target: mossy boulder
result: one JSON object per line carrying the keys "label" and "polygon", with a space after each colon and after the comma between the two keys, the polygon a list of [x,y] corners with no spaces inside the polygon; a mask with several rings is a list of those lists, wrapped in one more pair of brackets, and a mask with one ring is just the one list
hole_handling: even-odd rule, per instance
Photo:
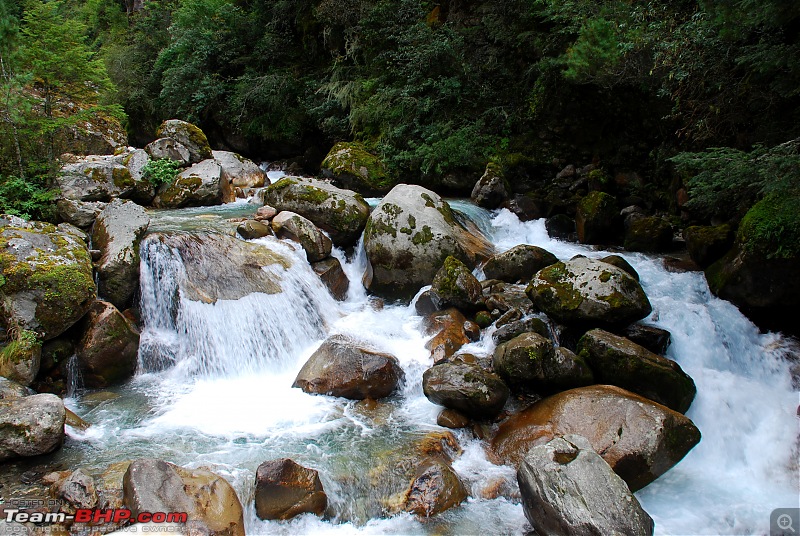
{"label": "mossy boulder", "polygon": [[96,289],[93,281],[91,260],[83,233],[74,227],[62,224],[58,228],[50,224],[38,222],[28,222],[13,216],[0,216],[0,297],[2,301],[2,322],[7,329],[13,327],[35,333],[38,339],[46,340],[58,336],[78,321],[88,310],[96,297]]}
{"label": "mossy boulder", "polygon": [[364,237],[364,243],[368,264],[364,279],[365,286],[372,292],[387,298],[410,300],[422,286],[429,284],[448,256],[453,256],[471,268],[492,254],[492,245],[477,230],[469,231],[457,221],[450,206],[437,194],[420,186],[403,184],[395,187],[372,212],[367,222]]}
{"label": "mossy boulder", "polygon": [[715,226],[695,226],[687,227],[683,232],[683,236],[685,240],[687,249],[692,260],[699,266],[704,269],[709,266],[722,257],[731,249],[734,239],[734,234],[731,226],[727,224]]}
{"label": "mossy boulder", "polygon": [[233,201],[235,197],[231,186],[227,179],[223,177],[220,165],[215,160],[203,160],[180,173],[173,183],[162,184],[153,200],[153,206],[160,208],[174,208],[217,205]]}
{"label": "mossy boulder", "polygon": [[25,386],[30,386],[36,378],[40,369],[42,343],[33,332],[21,330],[14,339],[0,347],[0,376],[21,384]]}
{"label": "mossy boulder", "polygon": [[94,223],[97,217],[107,204],[107,203],[99,201],[87,202],[70,199],[62,198],[56,201],[56,207],[57,213],[61,221],[74,225],[79,228],[84,229],[89,229]]}
{"label": "mossy boulder", "polygon": [[593,384],[592,372],[583,359],[568,351],[557,351],[550,340],[537,333],[524,333],[505,343],[500,344],[495,350],[493,360],[493,368],[514,390],[544,393],[558,391]]}
{"label": "mossy boulder", "polygon": [[87,316],[85,329],[76,349],[76,353],[84,384],[87,388],[103,388],[121,383],[131,377],[136,370],[139,341],[139,332],[127,318],[111,303],[97,300]]}
{"label": "mossy boulder", "polygon": [[465,312],[471,312],[476,311],[482,307],[482,292],[481,285],[466,265],[454,257],[449,256],[434,277],[431,288],[431,297],[436,308],[440,310],[453,307]]}
{"label": "mossy boulder", "polygon": [[221,166],[223,178],[227,180],[233,187],[246,188],[259,188],[269,183],[266,173],[254,162],[236,153],[225,151],[212,151],[213,159]]}
{"label": "mossy boulder", "polygon": [[356,142],[340,142],[335,144],[321,164],[321,171],[323,176],[333,179],[337,186],[358,192],[363,195],[381,195],[389,191],[394,184],[394,180],[387,170],[383,162],[376,156],[368,152],[362,143]]}
{"label": "mossy boulder", "polygon": [[592,191],[578,202],[576,216],[576,225],[579,242],[586,244],[609,244],[615,242],[622,229],[622,225],[616,200],[614,197],[604,192]]}
{"label": "mossy boulder", "polygon": [[36,456],[52,452],[60,447],[64,439],[64,426],[66,418],[66,411],[61,398],[51,394],[35,394],[29,396],[5,399],[0,399],[0,462],[19,457]]}
{"label": "mossy boulder", "polygon": [[145,168],[150,161],[150,157],[146,151],[142,149],[136,149],[131,152],[123,156],[122,162],[128,169],[134,182],[134,189],[129,198],[140,205],[150,205],[155,195],[156,191],[155,187],[145,175]]}
{"label": "mossy boulder", "polygon": [[197,163],[207,159],[213,158],[212,151],[206,136],[200,128],[190,123],[175,119],[163,121],[156,133],[157,138],[170,138],[176,141],[185,147],[189,153],[189,163]]}
{"label": "mossy boulder", "polygon": [[154,140],[143,149],[148,155],[154,159],[168,159],[177,162],[182,166],[189,166],[191,159],[190,151],[182,144],[171,138],[165,137]]}
{"label": "mossy boulder", "polygon": [[476,182],[471,194],[472,201],[479,206],[491,210],[496,209],[508,200],[511,189],[504,177],[501,166],[495,163],[489,163],[480,179]]}
{"label": "mossy boulder", "polygon": [[609,255],[600,259],[603,262],[613,265],[627,273],[634,279],[638,282],[640,281],[640,277],[638,273],[629,262],[622,257],[618,255]]}
{"label": "mossy boulder", "polygon": [[125,165],[123,156],[96,156],[92,155],[64,165],[57,175],[56,180],[63,198],[85,202],[100,201],[107,202],[118,197],[126,198],[132,196],[136,187],[136,182],[133,178],[130,171]]}
{"label": "mossy boulder", "polygon": [[330,255],[332,248],[332,241],[325,235],[309,220],[298,214],[288,211],[283,211],[274,217],[271,223],[276,236],[280,238],[287,238],[297,242],[302,246],[306,253],[309,262],[314,262],[322,260]]}
{"label": "mossy boulder", "polygon": [[591,367],[598,382],[621,387],[657,402],[681,413],[685,413],[689,408],[696,393],[696,388],[694,382],[675,361],[655,354],[627,339],[599,329],[595,329],[586,333],[579,341],[579,354]]}
{"label": "mossy boulder", "polygon": [[639,490],[660,476],[681,460],[700,440],[700,432],[691,420],[682,414],[619,387],[603,385],[594,385],[565,391],[544,399],[510,418],[501,425],[491,441],[491,453],[496,462],[519,465],[532,446],[551,441],[554,437],[576,434],[585,437],[593,448],[628,485],[633,492]]}
{"label": "mossy boulder", "polygon": [[513,339],[516,337],[525,333],[536,333],[546,338],[550,338],[548,326],[543,320],[537,317],[529,317],[507,323],[499,328],[492,334],[492,338],[496,345],[500,345]]}
{"label": "mossy boulder", "polygon": [[626,250],[631,251],[656,253],[670,250],[672,246],[673,232],[672,226],[665,219],[655,216],[632,219],[625,232],[624,246]]}
{"label": "mossy boulder", "polygon": [[527,282],[541,269],[556,263],[558,259],[555,255],[542,248],[532,245],[523,244],[514,247],[505,252],[495,255],[487,261],[483,268],[484,273],[487,279],[497,279],[511,283]]}
{"label": "mossy boulder", "polygon": [[301,215],[329,234],[334,244],[344,247],[354,245],[360,237],[369,216],[369,206],[360,195],[352,191],[338,188],[326,182],[300,177],[285,177],[264,189],[262,193],[262,201],[280,211],[290,211]]}
{"label": "mossy boulder", "polygon": [[103,253],[96,267],[98,274],[98,291],[100,295],[120,309],[125,309],[131,305],[139,282],[139,248],[140,242],[150,223],[150,219],[143,208],[133,202],[117,199],[108,204],[98,217],[92,231],[92,245]]}
{"label": "mossy boulder", "polygon": [[560,262],[543,269],[537,273],[526,290],[527,295],[539,309],[558,322],[566,324],[609,325],[625,325],[640,319],[650,314],[652,307],[640,284],[624,271],[607,263],[583,257],[577,257],[565,263]]}
{"label": "mossy boulder", "polygon": [[466,363],[456,357],[437,364],[425,371],[423,375],[423,391],[426,397],[433,403],[456,410],[469,417],[480,419],[485,418],[492,418],[499,414],[508,398],[510,393],[508,387],[498,375],[487,371],[475,363]]}

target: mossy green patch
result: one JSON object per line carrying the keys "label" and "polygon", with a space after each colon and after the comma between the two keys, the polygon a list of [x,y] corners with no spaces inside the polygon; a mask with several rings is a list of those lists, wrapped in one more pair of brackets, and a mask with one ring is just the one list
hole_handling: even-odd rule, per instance
{"label": "mossy green patch", "polygon": [[420,245],[425,244],[433,240],[433,235],[430,226],[424,225],[421,231],[413,235],[412,239],[412,243],[416,245]]}
{"label": "mossy green patch", "polygon": [[770,259],[776,258],[781,259],[796,258],[800,253],[800,195],[772,195],[756,203],[746,214],[740,224],[737,236],[737,242],[746,253],[760,255]]}
{"label": "mossy green patch", "polygon": [[112,169],[112,180],[114,185],[122,189],[134,186],[135,182],[132,177],[129,170],[123,167],[116,167]]}

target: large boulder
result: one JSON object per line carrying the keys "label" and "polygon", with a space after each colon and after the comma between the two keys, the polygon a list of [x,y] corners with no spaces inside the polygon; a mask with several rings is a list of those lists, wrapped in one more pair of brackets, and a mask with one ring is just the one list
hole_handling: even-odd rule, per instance
{"label": "large boulder", "polygon": [[56,210],[59,217],[63,222],[71,224],[82,229],[89,229],[93,224],[96,218],[105,207],[107,203],[100,201],[80,201],[64,198],[56,200]]}
{"label": "large boulder", "polygon": [[462,311],[469,312],[479,310],[483,305],[482,286],[466,265],[454,257],[448,256],[432,281],[431,291],[431,298],[436,308],[442,310],[450,307],[454,307]]}
{"label": "large boulder", "polygon": [[213,158],[221,167],[223,176],[233,187],[248,188],[255,188],[264,186],[269,180],[263,170],[253,161],[243,157],[239,154],[227,151],[212,151]]}
{"label": "large boulder", "polygon": [[598,191],[592,191],[578,203],[576,215],[576,225],[579,242],[586,244],[606,244],[614,242],[622,227],[616,200],[612,195]]}
{"label": "large boulder", "polygon": [[487,259],[491,254],[492,246],[484,237],[466,230],[456,219],[449,205],[435,193],[420,186],[403,184],[395,187],[373,211],[368,220],[364,236],[364,245],[368,262],[367,270],[364,276],[364,284],[370,291],[386,297],[407,300],[413,297],[422,286],[429,284],[447,256],[453,256],[473,268],[478,261]]}
{"label": "large boulder", "polygon": [[316,227],[311,221],[296,213],[288,211],[282,211],[272,219],[272,227],[277,237],[290,239],[299,243],[305,251],[309,262],[314,262],[322,260],[330,255],[332,248],[332,241]]}
{"label": "large boulder", "polygon": [[129,170],[124,164],[121,157],[109,156],[96,156],[92,155],[64,165],[56,178],[61,194],[63,198],[86,202],[97,201],[107,202],[114,198],[121,197],[129,197],[135,191],[135,182]]}
{"label": "large boulder", "polygon": [[17,457],[35,456],[52,452],[61,446],[64,438],[64,428],[66,413],[63,403],[59,397],[51,394],[38,394],[17,398],[0,399],[0,462]]}
{"label": "large boulder", "polygon": [[153,200],[153,206],[160,208],[178,208],[192,206],[202,206],[217,205],[233,201],[235,197],[231,184],[222,176],[222,169],[216,161],[210,159],[201,161],[180,173],[172,184],[163,184]]}
{"label": "large boulder", "polygon": [[479,206],[491,210],[496,209],[509,199],[510,188],[503,175],[501,167],[495,163],[489,163],[480,179],[476,182],[471,194],[472,201]]}
{"label": "large boulder", "polygon": [[257,469],[255,484],[255,496],[256,514],[260,519],[269,520],[286,520],[304,513],[311,513],[321,516],[327,507],[327,496],[324,491],[317,471],[302,466],[290,459],[285,458],[263,462]]}
{"label": "large boulder", "polygon": [[360,195],[348,190],[341,189],[322,181],[298,177],[285,177],[264,189],[262,193],[264,203],[274,207],[279,211],[290,211],[301,215],[329,234],[333,243],[339,246],[349,246],[356,243],[365,227],[369,213],[369,206]]}
{"label": "large boulder", "polygon": [[62,225],[57,228],[50,224],[38,222],[28,222],[13,216],[0,216],[0,297],[2,301],[2,323],[7,328],[15,325],[20,329],[34,332],[40,338],[46,340],[58,336],[80,319],[90,307],[96,297],[96,289],[93,281],[91,259],[82,232],[72,226]]}
{"label": "large boulder", "polygon": [[159,127],[156,134],[158,138],[170,138],[176,141],[185,147],[188,151],[190,156],[189,163],[196,163],[204,160],[214,158],[206,136],[200,128],[190,123],[175,119],[171,119],[163,122]]}
{"label": "large boulder", "polygon": [[654,253],[667,251],[672,248],[673,230],[669,222],[662,218],[654,216],[649,217],[641,217],[632,219],[625,232],[624,246],[626,250],[630,251],[649,252]]}
{"label": "large boulder", "polygon": [[232,486],[222,477],[204,469],[186,469],[161,460],[151,459],[140,459],[132,462],[128,467],[123,478],[123,503],[135,516],[142,512],[182,512],[187,514],[188,520],[186,527],[188,533],[207,534],[211,536],[244,536],[245,532],[242,506]]}
{"label": "large boulder", "polygon": [[404,379],[404,373],[395,357],[369,349],[362,344],[342,335],[333,335],[324,341],[303,366],[296,378],[293,387],[297,387],[308,393],[336,396],[357,400],[369,398],[378,399],[391,395],[400,386]]}
{"label": "large boulder", "polygon": [[560,262],[543,269],[537,273],[526,290],[527,294],[536,306],[555,320],[567,324],[620,325],[630,323],[646,316],[652,311],[651,305],[640,284],[624,271],[607,263],[583,257],[577,257],[565,263]]}
{"label": "large boulder", "polygon": [[25,386],[30,386],[36,378],[41,364],[42,344],[33,332],[23,330],[19,332],[14,340],[2,345],[0,352],[0,376],[21,384]]}
{"label": "large boulder", "polygon": [[582,358],[565,349],[555,349],[551,341],[537,333],[524,333],[496,347],[493,359],[493,368],[512,388],[529,391],[550,392],[593,384],[593,373]]}
{"label": "large boulder", "polygon": [[640,489],[659,477],[682,459],[700,440],[700,431],[686,416],[640,396],[615,386],[595,385],[562,392],[542,400],[510,418],[501,425],[491,442],[491,453],[501,463],[518,465],[533,446],[547,442],[556,437],[575,433],[587,438],[592,446],[633,491]]}
{"label": "large boulder", "polygon": [[126,309],[131,303],[138,285],[139,275],[139,244],[150,223],[150,219],[143,208],[131,201],[116,200],[111,202],[99,215],[92,231],[92,245],[103,253],[97,265],[99,294],[120,309]]}
{"label": "large boulder", "polygon": [[76,349],[76,353],[83,380],[85,386],[91,388],[101,388],[120,383],[132,376],[136,369],[139,340],[139,333],[130,321],[110,302],[97,301],[87,315],[87,326]]}
{"label": "large boulder", "polygon": [[730,250],[734,240],[734,234],[729,224],[714,226],[692,226],[688,227],[683,231],[683,235],[687,249],[692,260],[699,266],[704,269],[709,266],[722,257]]}
{"label": "large boulder", "polygon": [[418,466],[411,482],[405,494],[404,510],[426,518],[438,514],[463,502],[468,496],[466,488],[450,465],[440,460],[428,459]]}
{"label": "large boulder", "polygon": [[573,536],[623,535],[628,536],[647,536],[653,534],[654,522],[641,506],[626,484],[592,448],[586,439],[576,434],[554,439],[545,444],[533,447],[526,455],[520,466],[517,474],[525,515],[538,534]]}
{"label": "large boulder", "polygon": [[335,144],[321,164],[321,171],[324,176],[332,179],[338,186],[352,190],[364,195],[380,195],[386,193],[391,188],[393,181],[382,161],[377,157],[366,151],[362,143],[354,142],[340,142]]}
{"label": "large boulder", "polygon": [[156,193],[154,186],[146,175],[145,170],[150,161],[150,157],[146,151],[142,149],[135,149],[127,154],[121,155],[122,162],[128,169],[134,182],[134,189],[129,198],[140,205],[150,205]]}
{"label": "large boulder", "polygon": [[558,262],[558,258],[554,255],[540,247],[525,244],[516,246],[505,252],[495,255],[487,261],[483,268],[484,273],[487,279],[497,279],[511,283],[523,282],[527,283],[539,270]]}
{"label": "large boulder", "polygon": [[696,393],[694,381],[686,374],[676,362],[653,353],[627,339],[599,329],[595,329],[586,333],[579,341],[579,355],[585,359],[594,372],[598,382],[621,387],[655,401],[681,413],[686,413]]}
{"label": "large boulder", "polygon": [[182,166],[190,164],[191,156],[188,149],[182,144],[171,138],[159,138],[147,145],[144,150],[149,156],[156,160],[165,159],[171,160],[177,162]]}
{"label": "large boulder", "polygon": [[508,388],[499,376],[485,370],[477,364],[469,363],[456,358],[437,364],[425,371],[423,375],[423,391],[426,397],[432,402],[458,411],[467,416],[480,419],[496,417],[503,408],[510,394]]}

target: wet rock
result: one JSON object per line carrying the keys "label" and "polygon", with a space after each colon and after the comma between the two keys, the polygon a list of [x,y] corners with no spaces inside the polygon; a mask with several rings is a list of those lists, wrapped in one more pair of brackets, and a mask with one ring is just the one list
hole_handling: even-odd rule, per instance
{"label": "wet rock", "polygon": [[577,434],[586,437],[593,448],[629,486],[632,491],[640,489],[659,477],[682,459],[700,440],[700,432],[688,417],[619,387],[595,385],[565,391],[544,399],[510,418],[501,425],[491,442],[492,452],[500,462],[518,465],[531,447],[568,434]]}
{"label": "wet rock", "polygon": [[232,201],[235,197],[232,186],[222,175],[222,169],[216,161],[209,159],[195,164],[179,174],[173,183],[161,185],[153,201],[153,206],[160,208],[175,208],[216,205]]}
{"label": "wet rock", "polygon": [[286,177],[262,190],[263,201],[281,211],[290,211],[301,215],[329,234],[334,244],[345,247],[355,245],[365,227],[369,214],[369,206],[360,195],[352,191],[338,188],[328,183],[312,179],[299,177]]}
{"label": "wet rock", "polygon": [[[512,198],[506,201],[503,206],[516,215],[522,222],[538,219],[542,217],[542,208],[539,202],[528,195],[522,194],[514,194]],[[572,231],[574,234],[574,222]]]}
{"label": "wet rock", "polygon": [[715,226],[692,226],[685,229],[683,234],[690,257],[697,265],[704,269],[723,257],[732,247],[734,239],[734,234],[729,224]]}
{"label": "wet rock", "polygon": [[79,365],[85,386],[91,388],[101,388],[120,383],[132,376],[136,369],[139,340],[139,333],[129,320],[115,307],[109,302],[97,301],[87,315],[87,326],[76,350]]}
{"label": "wet rock", "polygon": [[641,506],[626,484],[592,448],[585,438],[574,434],[533,447],[527,454],[519,467],[518,478],[526,518],[539,534],[574,536],[589,536],[619,534],[629,536],[645,536],[653,534],[654,522]]}
{"label": "wet rock", "polygon": [[653,353],[661,355],[665,354],[670,344],[671,339],[671,335],[669,331],[659,328],[639,323],[635,323],[626,327],[618,334],[623,336]]}
{"label": "wet rock", "polygon": [[309,220],[298,214],[287,211],[283,211],[274,217],[271,223],[276,235],[280,238],[287,238],[297,242],[302,246],[306,253],[309,262],[314,262],[322,260],[330,255],[332,248],[332,241],[326,236]]}
{"label": "wet rock", "polygon": [[454,257],[448,256],[433,279],[431,290],[431,297],[436,308],[442,310],[452,306],[464,312],[476,311],[483,306],[481,285],[466,265]]}
{"label": "wet rock", "polygon": [[527,283],[539,270],[558,262],[557,257],[545,250],[536,246],[528,245],[519,245],[503,253],[496,255],[489,259],[483,268],[484,273],[488,279],[497,279],[511,283],[523,282]]}
{"label": "wet rock", "polygon": [[425,371],[423,375],[423,391],[425,395],[431,402],[456,410],[469,417],[479,419],[495,417],[503,408],[510,393],[508,388],[499,376],[484,370],[478,364],[469,364],[455,358],[448,361],[437,364]]}
{"label": "wet rock", "polygon": [[564,214],[557,214],[547,219],[545,223],[546,230],[551,238],[567,240],[573,240],[576,233],[576,225],[574,219]]}
{"label": "wet rock", "polygon": [[29,387],[35,380],[40,369],[41,361],[41,343],[32,332],[22,332],[16,339],[0,346],[0,376],[21,384]]}
{"label": "wet rock", "polygon": [[424,317],[429,315],[437,311],[437,308],[433,302],[430,290],[426,290],[420,294],[416,301],[414,305],[416,313],[420,316]]}
{"label": "wet rock", "polygon": [[109,201],[118,197],[126,198],[132,195],[135,189],[135,182],[129,170],[123,163],[121,158],[112,156],[89,156],[63,166],[56,178],[57,183],[63,198],[83,202]]}
{"label": "wet rock", "polygon": [[273,207],[268,205],[265,205],[258,208],[255,215],[254,219],[258,221],[269,220],[273,218],[277,214],[277,210]]}
{"label": "wet rock", "polygon": [[442,410],[437,417],[437,424],[440,426],[452,429],[458,429],[467,427],[470,423],[469,418],[454,409],[447,408]]}
{"label": "wet rock", "polygon": [[206,136],[199,127],[187,122],[175,119],[171,119],[163,122],[159,127],[156,133],[157,138],[170,138],[182,145],[189,151],[189,163],[196,163],[213,158],[212,152]]}
{"label": "wet rock", "polygon": [[18,398],[34,394],[34,391],[19,383],[0,375],[0,400]]}
{"label": "wet rock", "polygon": [[640,277],[637,271],[622,257],[618,255],[610,255],[600,259],[600,261],[613,265],[622,270],[628,274],[634,279],[638,282],[640,281]]}
{"label": "wet rock", "polygon": [[529,285],[526,292],[535,305],[553,319],[566,324],[578,324],[583,323],[599,325],[627,324],[640,319],[650,314],[652,308],[647,297],[638,282],[625,272],[607,263],[580,257],[564,263],[560,262],[538,272]]}
{"label": "wet rock", "polygon": [[223,178],[227,180],[232,186],[242,188],[253,188],[262,187],[268,180],[264,171],[256,164],[252,161],[236,153],[225,151],[212,151],[212,157],[221,166]]}
{"label": "wet rock", "polygon": [[273,233],[272,228],[268,225],[255,220],[247,220],[237,225],[237,232],[246,240],[256,239],[272,235]]}
{"label": "wet rock", "polygon": [[385,194],[391,188],[393,181],[384,164],[378,157],[367,152],[363,144],[356,142],[338,142],[330,151],[320,166],[323,176],[333,179],[337,186],[355,191],[363,195],[373,196]]}
{"label": "wet rock", "polygon": [[336,258],[330,257],[311,264],[312,268],[329,290],[336,300],[345,301],[349,287],[349,281],[343,270],[340,261]]}
{"label": "wet rock", "polygon": [[98,497],[94,479],[82,470],[78,469],[72,473],[65,479],[59,482],[56,491],[56,497],[65,501],[74,509],[85,508],[93,508],[97,506],[98,502]]}
{"label": "wet rock", "polygon": [[546,338],[549,338],[549,331],[545,322],[539,318],[534,317],[530,317],[508,323],[504,325],[495,331],[492,336],[494,342],[497,345],[507,342],[524,333],[536,333]]}
{"label": "wet rock", "polygon": [[46,340],[58,336],[80,319],[90,307],[96,296],[90,256],[82,234],[77,228],[57,227],[50,224],[38,222],[28,222],[13,216],[1,216],[0,221],[0,273],[4,280],[0,293],[2,300],[2,323],[7,327],[16,326],[22,330],[33,332],[40,338]]}
{"label": "wet rock", "polygon": [[476,313],[474,319],[475,317],[475,323],[481,328],[486,328],[492,324],[493,320],[490,313],[484,310]]}
{"label": "wet rock", "polygon": [[35,456],[52,452],[60,447],[64,438],[65,408],[60,398],[51,394],[34,394],[26,397],[4,399],[0,400],[0,462],[17,457]]}
{"label": "wet rock", "polygon": [[464,329],[464,325],[467,321],[463,314],[454,308],[435,312],[425,319],[428,332],[435,333],[434,337],[426,344],[426,348],[430,350],[434,362],[439,362],[451,356],[464,345],[470,342],[469,337]]}
{"label": "wet rock", "polygon": [[592,368],[598,381],[602,383],[619,386],[657,402],[682,413],[686,412],[690,406],[696,392],[695,384],[676,362],[653,353],[629,340],[596,328],[586,333],[579,342],[579,355],[585,359]]}
{"label": "wet rock", "polygon": [[493,361],[493,368],[513,389],[520,390],[549,392],[587,385],[593,382],[592,372],[583,359],[565,349],[556,352],[551,341],[536,333],[524,333],[507,342],[498,346],[495,350]]}
{"label": "wet rock", "polygon": [[378,399],[391,395],[403,381],[404,374],[395,357],[366,348],[363,344],[342,335],[335,335],[328,338],[311,356],[299,372],[293,386],[312,394],[322,394],[358,400],[369,398]]}
{"label": "wet rock", "polygon": [[102,256],[96,267],[98,274],[98,290],[99,294],[120,309],[125,309],[131,304],[139,283],[139,247],[141,240],[149,225],[150,219],[142,207],[132,202],[117,199],[108,204],[98,217],[92,232],[92,244],[102,251]]}
{"label": "wet rock", "polygon": [[406,493],[405,505],[404,509],[421,517],[430,517],[458,505],[466,499],[468,495],[464,485],[450,466],[437,460],[429,460],[419,466]]}
{"label": "wet rock", "polygon": [[472,201],[479,206],[491,210],[500,207],[504,202],[508,200],[510,188],[502,173],[501,167],[497,164],[493,163],[489,163],[480,179],[476,182],[471,194]]}
{"label": "wet rock", "polygon": [[177,162],[182,165],[189,165],[191,158],[189,151],[184,145],[171,138],[159,138],[147,145],[144,149],[147,154],[154,159],[168,159]]}
{"label": "wet rock", "polygon": [[316,470],[311,469],[301,466],[289,458],[264,462],[258,467],[256,477],[255,503],[257,516],[261,519],[270,520],[286,520],[304,513],[312,513],[321,517],[327,505],[327,498]]}
{"label": "wet rock", "polygon": [[63,198],[57,200],[56,205],[57,213],[61,220],[76,226],[82,229],[86,229],[90,228],[99,214],[105,208],[106,203],[99,201],[86,202]]}
{"label": "wet rock", "polygon": [[372,292],[384,297],[410,300],[421,287],[430,283],[447,256],[453,256],[471,267],[491,255],[492,246],[485,238],[467,230],[458,222],[448,204],[435,193],[420,186],[410,185],[397,185],[373,211],[368,220],[364,236],[364,245],[369,265],[364,277],[365,286]]}
{"label": "wet rock", "polygon": [[607,193],[596,191],[591,192],[579,202],[576,215],[576,225],[579,242],[586,244],[606,244],[613,243],[622,228],[615,198]]}
{"label": "wet rock", "polygon": [[667,221],[662,218],[653,216],[654,217],[643,217],[634,219],[627,228],[625,233],[624,246],[626,250],[631,251],[648,252],[653,253],[669,251],[672,247],[673,232],[672,227]]}

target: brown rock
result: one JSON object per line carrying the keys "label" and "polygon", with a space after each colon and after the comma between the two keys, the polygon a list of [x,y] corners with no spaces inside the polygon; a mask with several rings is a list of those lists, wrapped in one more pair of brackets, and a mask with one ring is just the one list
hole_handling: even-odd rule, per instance
{"label": "brown rock", "polygon": [[306,468],[289,459],[284,458],[265,462],[258,467],[256,477],[256,489],[255,494],[256,512],[259,518],[267,520],[285,520],[307,512],[322,515],[327,505],[327,498],[316,470]]}
{"label": "brown rock", "polygon": [[139,340],[139,333],[129,320],[115,307],[110,303],[98,300],[89,312],[87,325],[76,351],[85,386],[91,388],[100,388],[119,383],[132,376],[136,369]]}
{"label": "brown rock", "polygon": [[311,264],[313,270],[317,274],[336,300],[345,301],[349,287],[349,281],[343,270],[340,261],[336,258],[330,257]]}
{"label": "brown rock", "polygon": [[465,326],[466,318],[456,308],[451,308],[446,310],[435,312],[426,319],[427,331],[437,333],[426,345],[426,348],[430,350],[434,362],[439,362],[451,356],[464,345],[469,343],[470,339],[465,330]]}
{"label": "brown rock", "polygon": [[440,426],[452,429],[457,429],[464,428],[469,425],[470,422],[468,418],[456,410],[452,409],[443,409],[437,417],[437,424]]}
{"label": "brown rock", "polygon": [[458,505],[466,499],[468,495],[465,486],[450,466],[437,460],[425,460],[417,469],[413,480],[406,493],[405,510],[421,517],[430,517]]}

